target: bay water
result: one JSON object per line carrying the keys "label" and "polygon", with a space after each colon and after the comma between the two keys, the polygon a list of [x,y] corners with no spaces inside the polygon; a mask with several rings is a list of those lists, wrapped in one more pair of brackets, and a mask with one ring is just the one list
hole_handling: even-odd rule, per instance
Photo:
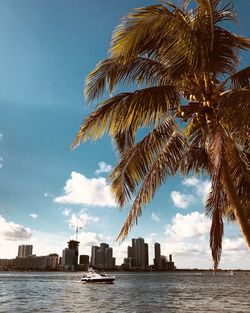
{"label": "bay water", "polygon": [[236,312],[250,313],[250,274],[237,272],[234,276],[225,271],[214,275],[210,272],[199,273],[189,272],[155,273],[114,273],[116,277],[114,284],[88,284],[80,282],[81,273],[41,272],[0,272],[0,313],[17,313],[50,312],[61,313],[65,312],[118,313],[171,313],[178,312],[182,313],[201,312],[227,313]]}

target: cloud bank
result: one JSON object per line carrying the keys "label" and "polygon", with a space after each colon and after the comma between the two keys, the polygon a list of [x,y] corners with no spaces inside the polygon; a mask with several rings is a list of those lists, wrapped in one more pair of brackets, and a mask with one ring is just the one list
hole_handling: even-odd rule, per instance
{"label": "cloud bank", "polygon": [[64,194],[55,198],[54,202],[58,203],[77,204],[82,204],[91,206],[110,207],[116,207],[117,205],[111,193],[108,185],[106,179],[102,177],[96,178],[88,178],[81,174],[73,171],[70,178],[66,182],[64,189]]}

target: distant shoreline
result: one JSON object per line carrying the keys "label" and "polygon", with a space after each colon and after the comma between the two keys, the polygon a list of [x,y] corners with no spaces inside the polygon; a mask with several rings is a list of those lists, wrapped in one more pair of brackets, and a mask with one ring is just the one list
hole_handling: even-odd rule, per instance
{"label": "distant shoreline", "polygon": [[[113,269],[115,270],[99,270],[102,271],[109,272],[128,273],[164,273],[193,272],[213,272],[213,269],[176,269],[173,271],[146,271],[140,270],[142,271],[126,270],[119,270]],[[24,273],[30,273],[34,272],[39,273],[77,273],[84,272],[83,270],[73,271],[50,270],[40,270],[42,271],[36,270],[32,270],[28,271],[22,270],[0,270],[0,274],[2,272],[9,273],[7,272]],[[250,275],[250,269],[218,269],[217,272],[230,272],[249,273]]]}

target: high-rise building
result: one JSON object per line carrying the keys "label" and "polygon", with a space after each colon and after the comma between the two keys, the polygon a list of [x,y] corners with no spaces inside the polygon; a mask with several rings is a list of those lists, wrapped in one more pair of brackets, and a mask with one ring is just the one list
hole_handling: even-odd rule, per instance
{"label": "high-rise building", "polygon": [[109,245],[105,243],[101,243],[100,246],[101,247],[93,246],[92,245],[91,254],[91,265],[96,267],[100,269],[111,269],[115,267],[115,258],[113,258],[113,250]]}
{"label": "high-rise building", "polygon": [[160,260],[161,256],[161,250],[160,245],[159,243],[155,243],[154,246],[155,257],[154,260],[154,266],[156,270],[160,270],[161,264]]}
{"label": "high-rise building", "polygon": [[128,258],[132,258],[133,252],[133,250],[131,246],[128,246],[127,249],[127,254]]}
{"label": "high-rise building", "polygon": [[145,267],[148,267],[149,265],[148,249],[148,244],[146,243],[144,244],[145,252]]}
{"label": "high-rise building", "polygon": [[132,258],[134,259],[134,263],[136,267],[141,267],[139,268],[145,269],[148,265],[148,245],[144,243],[144,239],[143,238],[139,238],[135,239],[133,237],[132,242]]}
{"label": "high-rise building", "polygon": [[59,259],[59,258],[58,254],[54,253],[53,254],[49,254],[47,262],[47,268],[51,270],[54,270],[58,269]]}
{"label": "high-rise building", "polygon": [[75,253],[73,259],[73,263],[74,269],[72,270],[77,270],[78,263],[79,247],[79,242],[74,240],[70,240],[68,243],[68,248],[75,251]]}
{"label": "high-rise building", "polygon": [[78,262],[78,257],[79,251],[78,253],[79,246],[79,242],[74,240],[70,240],[68,243],[68,248],[65,248],[62,253],[62,257],[61,266],[65,269],[76,271],[77,270]]}
{"label": "high-rise building", "polygon": [[32,255],[33,245],[19,245],[18,250],[18,258],[25,258]]}
{"label": "high-rise building", "polygon": [[86,265],[89,265],[89,256],[87,255],[80,255],[80,264],[88,266]]}
{"label": "high-rise building", "polygon": [[99,249],[99,247],[97,246],[92,246],[91,251],[91,264],[92,266],[96,266],[97,262],[97,252]]}

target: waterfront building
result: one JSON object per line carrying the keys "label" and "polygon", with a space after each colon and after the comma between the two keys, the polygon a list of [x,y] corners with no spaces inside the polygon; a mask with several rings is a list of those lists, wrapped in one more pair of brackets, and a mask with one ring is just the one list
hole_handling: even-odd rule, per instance
{"label": "waterfront building", "polygon": [[146,243],[144,244],[145,252],[145,267],[146,269],[149,265],[149,261],[148,250],[148,244]]}
{"label": "waterfront building", "polygon": [[15,260],[15,270],[27,270],[25,271],[31,270],[35,270],[42,271],[47,269],[48,256],[37,256],[31,255],[33,256],[23,257],[24,258],[17,257]]}
{"label": "waterfront building", "polygon": [[133,250],[131,246],[128,246],[127,249],[127,254],[128,258],[132,258],[133,252]]}
{"label": "waterfront building", "polygon": [[101,243],[100,246],[101,247],[96,246],[92,246],[91,253],[91,265],[97,268],[102,269],[111,269],[115,268],[115,258],[113,258],[113,250],[109,245],[105,243]]}
{"label": "waterfront building", "polygon": [[140,268],[144,270],[148,265],[148,245],[144,243],[144,239],[139,237],[140,238],[134,239],[133,237],[132,242],[132,257],[134,260],[135,267]]}
{"label": "waterfront building", "polygon": [[91,264],[92,266],[96,266],[97,262],[97,252],[99,249],[99,247],[97,246],[92,246],[91,251]]}
{"label": "waterfront building", "polygon": [[33,247],[33,245],[19,245],[18,248],[18,258],[25,258],[32,255]]}
{"label": "waterfront building", "polygon": [[89,265],[89,256],[87,255],[80,255],[80,262],[79,263],[83,265]]}
{"label": "waterfront building", "polygon": [[73,270],[76,271],[77,269],[78,264],[79,248],[79,242],[74,240],[70,240],[68,243],[68,248],[75,251],[75,254],[73,258]]}
{"label": "waterfront building", "polygon": [[15,259],[0,259],[0,270],[12,270],[14,269]]}
{"label": "waterfront building", "polygon": [[175,269],[174,263],[172,260],[172,255],[169,256],[169,262],[166,257],[161,255],[161,247],[159,243],[154,243],[154,254],[155,252],[154,261],[154,265],[149,267],[149,263],[148,244],[144,242],[144,238],[136,238],[138,239],[132,238],[132,247],[128,245],[127,252],[127,258],[125,258],[121,267],[125,270],[150,270],[150,268],[157,271],[171,271]]}
{"label": "waterfront building", "polygon": [[155,243],[154,246],[155,257],[154,260],[154,268],[157,270],[161,270],[160,263],[161,252],[161,248],[159,243]]}
{"label": "waterfront building", "polygon": [[75,266],[75,249],[73,249],[65,248],[62,252],[62,259],[61,266],[66,270],[72,270],[72,271],[76,270]]}
{"label": "waterfront building", "polygon": [[47,262],[47,269],[50,270],[56,270],[58,269],[59,261],[59,255],[55,253],[53,254],[49,254]]}

